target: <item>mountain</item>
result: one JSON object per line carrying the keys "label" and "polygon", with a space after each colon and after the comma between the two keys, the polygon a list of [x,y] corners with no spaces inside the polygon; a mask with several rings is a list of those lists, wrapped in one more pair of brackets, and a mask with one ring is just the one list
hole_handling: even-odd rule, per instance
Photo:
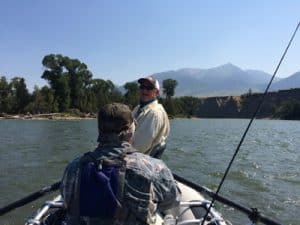
{"label": "mountain", "polygon": [[[230,63],[229,63],[216,67],[207,69],[185,68],[176,70],[172,70],[153,74],[159,81],[162,88],[162,80],[171,79],[177,80],[178,84],[175,90],[175,96],[193,96],[204,97],[227,96],[241,95],[249,92],[250,88],[252,92],[263,92],[271,79],[272,75],[259,70],[243,70],[236,66]],[[300,72],[298,72],[285,79],[275,78],[270,89],[272,91],[294,88],[300,88]],[[124,87],[119,89],[124,92]]]}
{"label": "mountain", "polygon": [[216,96],[239,95],[246,93],[251,89],[252,92],[259,92],[263,90],[263,87],[266,87],[267,83],[271,78],[271,75],[262,71],[252,70],[243,70],[236,66],[230,63],[209,69],[191,69],[189,68],[172,71],[168,71],[160,73],[152,74],[161,82],[166,79],[173,79],[177,80],[178,84],[175,90],[176,96],[197,96],[201,97],[208,96]]}
{"label": "mountain", "polygon": [[300,88],[300,72],[298,72],[286,78],[276,82],[271,86],[270,90],[278,90],[287,89],[296,88]]}

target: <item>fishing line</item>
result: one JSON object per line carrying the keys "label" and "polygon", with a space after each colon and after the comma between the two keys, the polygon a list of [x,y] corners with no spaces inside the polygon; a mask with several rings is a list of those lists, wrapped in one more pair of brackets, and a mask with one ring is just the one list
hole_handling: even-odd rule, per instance
{"label": "fishing line", "polygon": [[[215,194],[218,195],[219,192],[226,178],[234,160],[236,156],[239,151],[241,146],[252,123],[260,109],[261,106],[264,101],[268,91],[273,81],[282,62],[297,32],[300,25],[300,22],[299,22],[282,56],[270,80],[256,109],[245,131],[244,132],[242,137],[238,145],[230,162],[224,174]],[[216,199],[214,196],[209,206],[202,222],[201,225],[203,225],[210,211],[210,210]],[[256,218],[253,218],[253,220],[256,220]],[[252,221],[255,222],[257,222],[256,221]]]}

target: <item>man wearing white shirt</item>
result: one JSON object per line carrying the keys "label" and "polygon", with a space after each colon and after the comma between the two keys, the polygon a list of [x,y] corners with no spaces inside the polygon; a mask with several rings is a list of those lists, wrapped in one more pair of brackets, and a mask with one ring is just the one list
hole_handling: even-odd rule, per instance
{"label": "man wearing white shirt", "polygon": [[170,131],[170,128],[168,116],[162,105],[158,103],[157,97],[159,96],[160,91],[159,82],[154,77],[150,76],[143,78],[139,79],[138,82],[140,85],[140,104],[134,108],[133,112],[133,116],[137,122],[136,127],[136,131],[133,140],[133,146],[141,152],[152,156],[158,158],[160,157],[165,147],[165,143]]}

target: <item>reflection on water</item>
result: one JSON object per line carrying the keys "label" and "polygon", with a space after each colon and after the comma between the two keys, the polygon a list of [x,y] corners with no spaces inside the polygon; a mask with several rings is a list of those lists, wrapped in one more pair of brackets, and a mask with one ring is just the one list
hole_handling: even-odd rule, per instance
{"label": "reflection on water", "polygon": [[[283,223],[296,225],[300,220],[299,212],[300,208],[300,180],[299,171],[300,155],[299,151],[300,143],[299,139],[300,127],[300,121],[257,120],[253,124],[233,164],[229,174],[221,190],[220,194],[233,199],[249,208],[255,207],[264,211],[265,215],[274,217]],[[92,149],[96,146],[97,129],[95,120],[73,121],[35,121],[13,120],[0,120],[0,127],[0,205],[2,206],[57,181],[62,175],[63,170],[67,163],[79,154]],[[163,159],[177,173],[201,185],[216,189],[243,133],[249,121],[238,119],[173,119],[171,123],[171,133]],[[0,224],[11,225],[22,224],[50,195],[16,210],[0,218]],[[247,217],[230,208],[217,204],[216,207],[223,213],[224,217],[236,224],[244,224],[248,222]]]}

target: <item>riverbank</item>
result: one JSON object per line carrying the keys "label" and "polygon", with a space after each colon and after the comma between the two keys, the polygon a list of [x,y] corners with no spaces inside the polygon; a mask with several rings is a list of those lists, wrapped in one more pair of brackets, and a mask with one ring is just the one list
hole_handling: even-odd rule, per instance
{"label": "riverbank", "polygon": [[90,113],[82,113],[79,115],[67,113],[49,113],[45,114],[19,114],[15,115],[3,114],[0,115],[0,120],[3,119],[10,119],[29,120],[71,120],[90,119],[94,119],[96,118],[96,114]]}
{"label": "riverbank", "polygon": [[[93,119],[97,119],[96,114],[92,114],[88,113],[86,114],[76,115],[68,113],[49,113],[47,114],[28,114],[24,115],[22,114],[14,115],[4,114],[0,114],[0,120],[6,119],[19,120],[74,120]],[[176,119],[198,119],[201,117],[189,116],[177,115],[175,116],[169,116],[169,120]],[[260,118],[258,119],[272,120],[276,120],[276,118],[268,117],[264,117],[266,118]],[[217,118],[209,118],[212,119],[225,119],[223,118],[219,118],[215,117]],[[240,119],[238,118],[229,118],[232,119]],[[200,119],[204,119],[207,117],[203,117]]]}

